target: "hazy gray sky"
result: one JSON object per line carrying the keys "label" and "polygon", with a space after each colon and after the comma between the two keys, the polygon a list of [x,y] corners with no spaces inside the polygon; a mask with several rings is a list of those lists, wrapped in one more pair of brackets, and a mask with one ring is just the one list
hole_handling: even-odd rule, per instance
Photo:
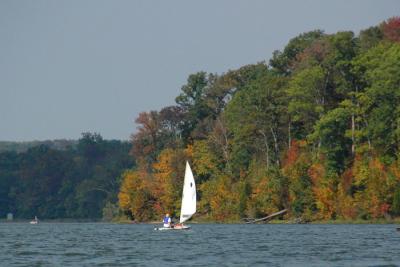
{"label": "hazy gray sky", "polygon": [[28,1],[0,0],[0,140],[38,140],[63,138],[77,139],[83,131],[94,131],[109,139],[127,139],[135,130],[134,120],[141,111],[158,110],[165,106],[174,104],[174,100],[189,74],[201,71],[220,73],[245,65],[269,59],[274,50],[283,48],[288,40],[303,32],[319,28],[331,33],[341,30],[351,30],[357,33],[362,29],[375,25],[391,16],[400,15],[400,0],[318,1],[244,1],[223,0],[181,1],[101,1],[97,0],[85,1]]}

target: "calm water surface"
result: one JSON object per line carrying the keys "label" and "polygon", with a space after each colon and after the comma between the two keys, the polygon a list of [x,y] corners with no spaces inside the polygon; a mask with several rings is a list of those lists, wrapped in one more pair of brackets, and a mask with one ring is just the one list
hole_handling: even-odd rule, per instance
{"label": "calm water surface", "polygon": [[0,223],[0,266],[400,266],[400,232],[396,231],[396,225],[251,225],[193,224],[190,231],[153,231],[154,225],[129,225],[94,223],[43,223],[36,225],[30,225],[26,223]]}

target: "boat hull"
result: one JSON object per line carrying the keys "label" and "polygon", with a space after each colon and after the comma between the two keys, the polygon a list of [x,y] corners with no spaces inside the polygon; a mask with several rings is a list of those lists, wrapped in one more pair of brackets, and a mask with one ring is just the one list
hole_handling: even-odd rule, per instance
{"label": "boat hull", "polygon": [[175,230],[173,231],[182,230],[188,230],[192,227],[188,226],[185,226],[184,224],[184,226],[168,227],[155,227],[154,230],[163,231],[168,231]]}

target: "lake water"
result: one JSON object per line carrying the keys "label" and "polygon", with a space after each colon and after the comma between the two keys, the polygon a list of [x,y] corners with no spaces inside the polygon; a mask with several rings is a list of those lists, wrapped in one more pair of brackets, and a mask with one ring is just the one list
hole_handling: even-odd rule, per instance
{"label": "lake water", "polygon": [[41,223],[37,225],[30,225],[26,223],[0,223],[0,266],[400,266],[400,232],[396,231],[396,225],[291,225],[287,224],[275,225],[256,225],[192,224],[192,229],[187,231],[153,231],[154,225],[132,225],[97,223]]}

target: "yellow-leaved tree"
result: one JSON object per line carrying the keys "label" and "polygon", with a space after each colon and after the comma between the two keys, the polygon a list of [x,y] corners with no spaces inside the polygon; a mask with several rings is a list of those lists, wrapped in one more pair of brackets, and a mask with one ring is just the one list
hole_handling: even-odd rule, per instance
{"label": "yellow-leaved tree", "polygon": [[160,216],[167,212],[176,217],[180,207],[182,190],[185,172],[186,160],[189,160],[189,156],[187,150],[181,149],[174,149],[169,148],[162,150],[153,166],[155,181],[154,194],[157,200],[155,206],[156,213]]}
{"label": "yellow-leaved tree", "polygon": [[214,219],[220,221],[235,220],[239,218],[239,200],[240,196],[237,189],[237,183],[233,183],[232,179],[227,174],[221,174],[221,175],[201,184],[200,186],[202,197],[202,201],[208,203],[210,210],[210,216]]}
{"label": "yellow-leaved tree", "polygon": [[247,215],[254,218],[263,216],[279,211],[283,204],[282,197],[283,195],[282,178],[277,171],[271,171],[271,169],[268,169],[266,164],[262,164],[262,162],[255,160],[253,160],[250,165],[249,169],[250,171],[248,177],[250,181],[250,186],[251,190],[249,200],[247,204]]}
{"label": "yellow-leaved tree", "polygon": [[122,211],[130,216],[137,221],[146,221],[154,219],[154,214],[153,205],[155,201],[154,197],[151,191],[151,177],[144,171],[135,171],[129,170],[122,175],[123,179],[118,197],[119,201],[119,206]]}
{"label": "yellow-leaved tree", "polygon": [[394,189],[398,183],[396,177],[389,173],[388,169],[378,158],[374,157],[370,158],[365,156],[359,160],[355,161],[353,169],[354,173],[355,185],[357,189],[354,195],[354,197],[358,207],[360,216],[365,219],[376,218],[380,218],[385,216],[389,213],[391,199],[393,199]]}

